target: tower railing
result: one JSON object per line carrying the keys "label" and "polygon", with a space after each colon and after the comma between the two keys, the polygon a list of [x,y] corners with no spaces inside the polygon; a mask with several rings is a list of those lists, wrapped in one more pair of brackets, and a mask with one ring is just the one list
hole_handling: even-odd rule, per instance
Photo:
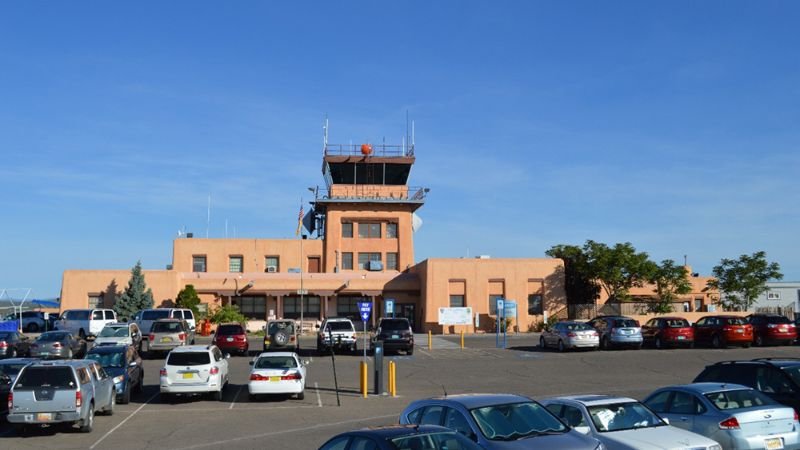
{"label": "tower railing", "polygon": [[325,156],[367,156],[390,157],[410,157],[414,156],[414,145],[409,145],[370,144],[372,151],[368,156],[362,153],[362,144],[334,144],[326,143],[324,150]]}

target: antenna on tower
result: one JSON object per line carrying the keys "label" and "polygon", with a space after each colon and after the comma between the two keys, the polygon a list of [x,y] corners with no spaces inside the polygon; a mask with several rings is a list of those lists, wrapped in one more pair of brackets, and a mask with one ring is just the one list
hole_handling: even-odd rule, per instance
{"label": "antenna on tower", "polygon": [[409,113],[407,109],[406,112],[406,133],[404,143],[404,157],[405,155],[405,143],[408,142],[409,142],[410,145],[409,134]]}
{"label": "antenna on tower", "polygon": [[210,217],[211,203],[211,194],[209,194],[208,197],[207,217],[207,221],[206,238],[209,238]]}
{"label": "antenna on tower", "polygon": [[325,154],[325,152],[327,148],[328,138],[328,128],[329,126],[327,114],[326,113],[323,129],[323,157]]}

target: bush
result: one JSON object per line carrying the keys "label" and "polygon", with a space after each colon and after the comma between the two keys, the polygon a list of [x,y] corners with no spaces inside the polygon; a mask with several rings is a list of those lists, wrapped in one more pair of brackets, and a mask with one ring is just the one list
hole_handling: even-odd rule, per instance
{"label": "bush", "polygon": [[554,316],[550,316],[547,321],[541,321],[534,323],[530,323],[528,331],[541,332],[547,327],[552,327],[559,319]]}
{"label": "bush", "polygon": [[235,323],[239,323],[246,327],[247,319],[239,310],[237,306],[222,306],[214,311],[209,317],[210,322],[216,324],[232,322]]}

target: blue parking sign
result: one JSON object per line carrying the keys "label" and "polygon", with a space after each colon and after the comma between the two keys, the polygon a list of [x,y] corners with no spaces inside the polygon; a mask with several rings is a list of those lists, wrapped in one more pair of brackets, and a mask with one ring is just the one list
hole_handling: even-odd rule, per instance
{"label": "blue parking sign", "polygon": [[366,322],[369,318],[371,313],[372,306],[372,302],[358,302],[358,306],[360,314],[362,321]]}

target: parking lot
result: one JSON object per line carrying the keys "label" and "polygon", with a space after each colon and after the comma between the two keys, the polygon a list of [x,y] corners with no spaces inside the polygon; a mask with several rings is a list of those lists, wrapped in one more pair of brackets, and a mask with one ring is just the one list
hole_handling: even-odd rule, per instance
{"label": "parking lot", "polygon": [[[610,393],[642,398],[658,386],[691,381],[705,365],[722,360],[777,356],[792,357],[799,355],[798,347],[660,350],[654,349],[557,353],[538,349],[538,334],[509,336],[507,349],[496,349],[494,336],[468,336],[463,351],[458,344],[458,337],[434,337],[434,350],[428,350],[426,337],[419,336],[414,356],[391,356],[397,363],[397,397],[371,395],[364,400],[359,392],[358,366],[363,356],[336,355],[341,407],[337,403],[331,358],[303,352],[309,361],[305,400],[269,399],[249,402],[247,390],[250,358],[233,356],[230,360],[231,381],[221,402],[200,398],[181,399],[172,404],[161,402],[158,393],[158,378],[163,359],[145,360],[145,390],[126,405],[117,405],[114,416],[96,418],[94,432],[87,434],[57,428],[37,430],[25,437],[18,437],[6,423],[0,425],[1,442],[5,448],[166,448],[181,449],[218,447],[315,449],[330,437],[340,432],[360,427],[396,423],[400,412],[411,400],[434,395],[481,392],[512,392],[539,398],[546,396],[580,393]],[[313,338],[303,338],[302,345],[309,350],[314,346]]]}

